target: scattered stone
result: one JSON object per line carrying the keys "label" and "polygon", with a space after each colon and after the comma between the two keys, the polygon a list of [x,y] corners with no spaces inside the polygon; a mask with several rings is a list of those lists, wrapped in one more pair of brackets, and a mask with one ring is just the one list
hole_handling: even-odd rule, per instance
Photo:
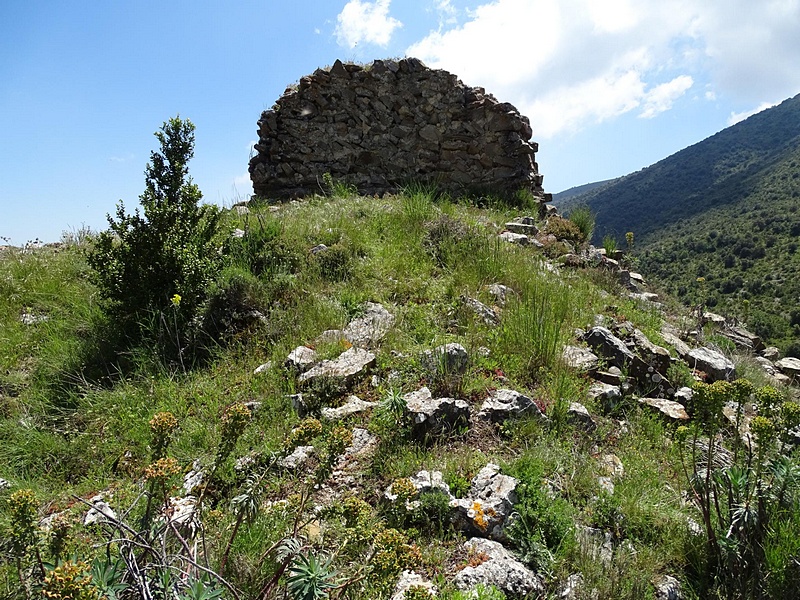
{"label": "scattered stone", "polygon": [[684,600],[679,581],[675,578],[669,575],[665,575],[655,582],[656,591],[655,596],[655,600]]}
{"label": "scattered stone", "polygon": [[514,478],[500,473],[497,464],[489,463],[473,478],[467,498],[452,500],[450,505],[457,510],[453,520],[456,526],[472,535],[503,541],[507,540],[504,529],[513,512],[513,505],[517,502],[516,487],[519,481]]}
{"label": "scattered stone", "polygon": [[449,398],[433,399],[428,387],[423,387],[419,390],[403,395],[406,403],[406,412],[412,423],[412,432],[416,435],[421,437],[455,430],[456,428],[466,426],[469,420],[469,406],[465,400]]}
{"label": "scattered stone", "polygon": [[235,239],[241,239],[245,237],[245,231],[241,229],[237,228],[232,232],[231,237]]}
{"label": "scattered stone", "polygon": [[597,425],[584,405],[573,401],[570,405],[567,415],[568,421],[588,432],[593,432],[597,427]]}
{"label": "scattered stone", "polygon": [[597,400],[601,402],[605,405],[611,404],[612,405],[618,403],[622,398],[620,387],[600,382],[598,382],[591,385],[587,393],[588,398],[591,400]]}
{"label": "scattered stone", "polygon": [[775,375],[778,371],[776,365],[771,361],[761,356],[755,356],[754,359],[764,370],[768,375]]}
{"label": "scattered stone", "polygon": [[779,349],[773,346],[770,346],[761,351],[761,356],[768,360],[774,362],[780,359],[781,355]]}
{"label": "scattered stone", "polygon": [[440,493],[446,495],[451,502],[454,498],[450,491],[449,485],[443,480],[443,474],[439,471],[431,471],[423,470],[412,476],[409,479],[417,491],[419,495],[430,493]]}
{"label": "scattered stone", "polygon": [[539,233],[539,228],[531,222],[520,222],[515,220],[511,222],[505,223],[505,228],[509,231],[514,233],[527,235],[532,237]]}
{"label": "scattered stone", "polygon": [[322,417],[330,421],[340,420],[350,415],[365,411],[378,405],[378,402],[370,402],[364,401],[352,394],[343,405],[336,408],[326,407],[321,410]]}
{"label": "scattered stone", "polygon": [[422,363],[427,370],[432,373],[442,375],[460,375],[464,373],[468,367],[469,359],[467,351],[461,344],[455,343],[449,343],[431,350],[426,350],[422,356]]}
{"label": "scattered stone", "polygon": [[677,402],[661,398],[640,398],[639,403],[650,406],[658,411],[670,419],[683,421],[690,419],[683,405]]}
{"label": "scattered stone", "polygon": [[726,319],[722,316],[715,313],[709,311],[705,311],[702,316],[704,321],[723,328],[726,324]]}
{"label": "scattered stone", "polygon": [[308,406],[303,397],[303,393],[298,393],[285,396],[290,400],[291,405],[294,411],[302,418],[308,414]]}
{"label": "scattered stone", "polygon": [[680,358],[685,358],[691,350],[689,346],[675,334],[662,328],[661,334],[664,341],[673,347]]}
{"label": "scattered stone", "polygon": [[309,250],[310,254],[315,255],[328,250],[328,247],[324,244],[318,244]]}
{"label": "scattered stone", "polygon": [[[621,374],[610,371],[597,371],[592,374],[592,378],[601,383],[618,387],[622,385],[623,381]],[[611,368],[620,371],[615,366]]]}
{"label": "scattered stone", "polygon": [[685,358],[690,367],[704,372],[707,374],[709,382],[720,380],[736,380],[736,372],[734,364],[719,352],[706,347],[691,349],[687,354]]}
{"label": "scattered stone", "polygon": [[303,466],[311,457],[315,452],[314,446],[306,445],[308,446],[297,446],[292,452],[292,453],[282,458],[278,461],[278,465],[289,470],[297,470]]}
{"label": "scattered stone", "polygon": [[499,389],[491,391],[489,395],[483,403],[477,417],[487,419],[494,423],[501,423],[510,418],[519,418],[523,416],[532,415],[539,417],[544,417],[536,404],[528,397],[516,391],[508,389]]}
{"label": "scattered stone", "polygon": [[103,495],[99,494],[90,499],[92,506],[88,511],[84,519],[83,524],[87,526],[104,523],[117,520],[117,515],[115,512],[105,500]]}
{"label": "scattered stone", "polygon": [[607,476],[617,478],[624,476],[624,467],[620,458],[612,453],[605,454],[600,457],[599,462],[601,467]]}
{"label": "scattered stone", "polygon": [[692,400],[693,394],[693,390],[688,387],[681,387],[675,392],[674,396],[674,400],[679,403],[685,407],[690,405]]}
{"label": "scattered stone", "polygon": [[262,364],[255,369],[254,368],[253,374],[256,375],[263,373],[271,369],[273,365],[271,361]]}
{"label": "scattered stone", "polygon": [[171,497],[169,500],[169,507],[162,511],[161,518],[164,521],[173,525],[186,537],[192,539],[201,529],[198,512],[195,508],[196,504],[196,498],[192,495],[183,497]]}
{"label": "scattered stone", "polygon": [[0,491],[11,488],[11,484],[8,480],[1,478],[0,479]]}
{"label": "scattered stone", "polygon": [[338,380],[341,385],[346,387],[365,374],[374,363],[376,358],[374,354],[361,348],[351,347],[334,360],[324,360],[298,377],[301,384],[319,378],[329,378]]}
{"label": "scattered stone", "polygon": [[496,283],[488,286],[487,290],[494,299],[497,304],[502,307],[506,304],[509,294],[513,293],[512,289],[506,286],[501,284]]}
{"label": "scattered stone", "polygon": [[655,368],[656,371],[662,375],[666,375],[671,363],[671,357],[668,350],[651,342],[644,333],[635,328],[632,335],[633,342],[643,360]]}
{"label": "scattered stone", "polygon": [[199,459],[195,459],[189,472],[184,475],[183,480],[183,490],[186,495],[190,494],[203,483],[206,474]]}
{"label": "scattered stone", "polygon": [[401,574],[399,579],[395,587],[391,600],[405,600],[407,591],[411,588],[424,588],[430,597],[437,597],[437,592],[436,587],[431,583],[415,572],[404,570]]}
{"label": "scattered stone", "polygon": [[500,239],[509,243],[521,245],[528,245],[530,240],[529,236],[523,234],[515,233],[510,231],[506,231],[499,234]]}
{"label": "scattered stone", "polygon": [[568,345],[563,348],[562,355],[563,361],[567,366],[580,371],[595,371],[598,367],[599,357],[590,350],[582,347]]}
{"label": "scattered stone", "polygon": [[461,590],[469,590],[480,584],[488,586],[494,585],[508,595],[514,597],[526,597],[532,594],[544,594],[545,588],[542,579],[520,562],[507,550],[500,543],[485,539],[473,538],[464,543],[465,548],[474,555],[487,557],[485,561],[475,566],[468,566],[456,574],[454,581],[456,587]]}
{"label": "scattered stone", "polygon": [[345,450],[344,456],[349,459],[356,457],[362,456],[370,452],[378,444],[378,438],[365,428],[355,427],[352,432],[353,438],[352,444]]}
{"label": "scattered stone", "polygon": [[797,378],[800,374],[800,359],[793,357],[786,357],[781,359],[777,360],[775,364],[782,373],[791,378]]}
{"label": "scattered stone", "polygon": [[721,335],[734,342],[737,347],[756,352],[764,350],[765,346],[760,337],[740,326],[731,326],[720,331]]}
{"label": "scattered stone", "polygon": [[316,351],[306,346],[298,346],[288,355],[284,365],[287,369],[296,371],[302,373],[311,368],[317,361],[317,355]]}
{"label": "scattered stone", "polygon": [[580,573],[576,573],[570,575],[564,583],[558,589],[556,598],[563,600],[577,600],[580,598],[580,594],[583,584],[583,578]]}
{"label": "scattered stone", "polygon": [[648,292],[644,292],[638,293],[632,292],[627,295],[632,299],[650,303],[659,303],[659,295],[655,293]]}
{"label": "scattered stone", "polygon": [[395,322],[395,317],[379,303],[366,302],[363,315],[351,321],[345,328],[343,332],[345,338],[354,346],[365,348],[376,347],[389,331]]}
{"label": "scattered stone", "polygon": [[500,320],[495,310],[492,309],[475,299],[462,295],[460,299],[463,305],[470,309],[474,314],[484,321],[484,323],[491,326],[495,326],[499,324]]}
{"label": "scattered stone", "polygon": [[617,367],[622,368],[632,361],[636,357],[633,353],[622,340],[617,337],[607,328],[600,326],[594,326],[584,335],[584,340],[591,346],[593,350],[609,360]]}
{"label": "scattered stone", "polygon": [[613,495],[615,491],[615,487],[613,482],[611,478],[606,476],[598,476],[598,486],[602,492],[604,492],[609,495]]}

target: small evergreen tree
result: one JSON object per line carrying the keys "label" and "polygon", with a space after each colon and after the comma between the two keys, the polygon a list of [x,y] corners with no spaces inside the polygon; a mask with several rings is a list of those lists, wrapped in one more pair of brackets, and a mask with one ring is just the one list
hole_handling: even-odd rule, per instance
{"label": "small evergreen tree", "polygon": [[179,333],[196,313],[221,258],[214,241],[221,213],[215,207],[199,204],[202,194],[189,176],[187,164],[194,154],[194,124],[177,116],[163,124],[155,134],[160,143],[160,151],[153,151],[145,170],[146,188],[140,199],[143,215],[137,209],[133,215],[126,214],[123,202],[117,204],[116,219],[107,215],[110,229],[100,234],[88,256],[88,261],[101,294],[107,301],[106,310],[130,335],[141,336],[154,324],[165,322]]}

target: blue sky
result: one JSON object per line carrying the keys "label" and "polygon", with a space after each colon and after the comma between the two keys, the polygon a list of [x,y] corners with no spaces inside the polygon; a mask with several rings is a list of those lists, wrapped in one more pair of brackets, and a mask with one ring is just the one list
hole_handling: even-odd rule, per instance
{"label": "blue sky", "polygon": [[375,58],[417,56],[430,66],[448,69],[468,84],[483,86],[501,100],[510,102],[531,119],[546,190],[551,192],[636,171],[716,132],[754,112],[800,93],[800,0],[536,0],[323,0],[206,2],[202,0],[59,2],[4,0],[0,5],[0,235],[19,245],[35,238],[57,241],[63,231],[106,228],[105,216],[121,198],[132,212],[144,187],[144,168],[157,142],[153,134],[165,120],[179,113],[197,125],[195,156],[189,168],[206,201],[228,206],[251,192],[246,168],[259,117],[293,81],[337,59],[367,62]]}

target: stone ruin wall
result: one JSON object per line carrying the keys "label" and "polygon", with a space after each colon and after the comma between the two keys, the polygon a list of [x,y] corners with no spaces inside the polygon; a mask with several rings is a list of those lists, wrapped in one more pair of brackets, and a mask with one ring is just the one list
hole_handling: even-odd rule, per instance
{"label": "stone ruin wall", "polygon": [[334,180],[355,185],[362,194],[393,193],[408,183],[433,183],[441,190],[456,193],[512,193],[523,187],[543,198],[542,179],[534,156],[539,144],[529,141],[533,133],[528,118],[519,114],[513,105],[499,102],[482,88],[465,86],[456,76],[445,71],[430,69],[417,59],[410,58],[399,60],[377,60],[367,67],[336,61],[329,70],[319,69],[288,88],[272,109],[263,112],[258,123],[259,139],[249,169],[256,196],[279,200],[322,192],[323,174],[330,173]]}

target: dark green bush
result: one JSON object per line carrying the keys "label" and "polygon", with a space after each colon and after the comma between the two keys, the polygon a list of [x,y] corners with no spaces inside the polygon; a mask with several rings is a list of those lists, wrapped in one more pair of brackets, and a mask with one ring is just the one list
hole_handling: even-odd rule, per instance
{"label": "dark green bush", "polygon": [[587,238],[577,224],[570,220],[556,216],[548,218],[546,229],[547,233],[554,235],[559,240],[565,240],[580,244],[584,242]]}
{"label": "dark green bush", "polygon": [[188,175],[188,162],[193,156],[195,126],[190,121],[175,117],[166,122],[156,134],[161,146],[160,151],[154,151],[146,168],[146,189],[140,197],[143,213],[126,214],[122,201],[117,205],[116,219],[108,215],[110,229],[100,234],[88,255],[88,262],[93,271],[93,278],[106,302],[106,312],[130,335],[137,336],[156,333],[149,328],[167,326],[175,334],[182,331],[195,315],[206,294],[206,290],[221,260],[215,240],[220,214],[215,207],[200,204],[201,192]]}

